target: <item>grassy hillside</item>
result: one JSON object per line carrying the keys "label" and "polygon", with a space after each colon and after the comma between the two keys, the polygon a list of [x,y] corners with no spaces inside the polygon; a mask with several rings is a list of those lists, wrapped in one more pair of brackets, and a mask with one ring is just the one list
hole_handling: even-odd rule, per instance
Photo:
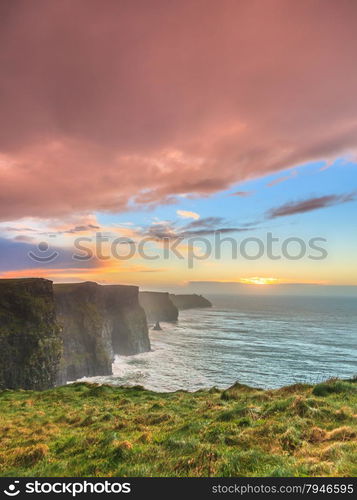
{"label": "grassy hillside", "polygon": [[262,391],[237,384],[224,392],[214,389],[193,393],[179,392],[166,394],[155,393],[138,388],[119,388],[79,383],[42,392],[6,390],[0,393],[0,475],[41,476],[292,476],[352,476],[357,474],[356,446],[357,426],[357,381],[332,380],[315,386],[297,385],[271,391]]}

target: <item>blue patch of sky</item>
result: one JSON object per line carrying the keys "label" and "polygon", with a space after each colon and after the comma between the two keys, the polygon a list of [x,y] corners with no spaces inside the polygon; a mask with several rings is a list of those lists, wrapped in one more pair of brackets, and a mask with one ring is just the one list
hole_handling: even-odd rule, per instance
{"label": "blue patch of sky", "polygon": [[[177,210],[184,210],[198,213],[201,218],[210,217],[221,217],[227,221],[228,226],[239,226],[248,223],[259,222],[259,227],[270,228],[279,227],[281,231],[289,233],[292,227],[300,226],[304,232],[328,231],[332,230],[336,233],[351,229],[352,212],[356,210],[356,202],[347,203],[299,214],[279,218],[272,220],[265,220],[267,212],[271,209],[287,203],[300,201],[310,198],[334,194],[350,193],[357,190],[357,173],[356,164],[345,158],[339,158],[332,165],[325,169],[326,162],[312,162],[259,178],[246,181],[233,186],[229,189],[209,196],[196,198],[180,197],[176,203],[168,205],[160,205],[150,210],[140,210],[114,214],[97,214],[102,225],[119,224],[130,222],[134,226],[146,226],[155,221],[171,221],[190,222],[181,218],[177,214]],[[249,196],[244,197],[232,195],[237,191],[247,191],[253,193]],[[268,185],[282,177],[289,177],[282,182]]]}

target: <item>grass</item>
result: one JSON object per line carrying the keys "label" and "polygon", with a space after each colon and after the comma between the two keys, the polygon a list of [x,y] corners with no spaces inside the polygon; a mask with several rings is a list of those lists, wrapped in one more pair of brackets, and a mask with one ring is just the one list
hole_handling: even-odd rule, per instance
{"label": "grass", "polygon": [[225,391],[214,389],[196,392],[154,393],[138,387],[128,388],[78,383],[42,392],[5,390],[0,393],[0,476],[56,476],[356,476],[357,396],[357,381],[331,380],[314,386],[298,384],[277,390],[264,391],[237,384]]}

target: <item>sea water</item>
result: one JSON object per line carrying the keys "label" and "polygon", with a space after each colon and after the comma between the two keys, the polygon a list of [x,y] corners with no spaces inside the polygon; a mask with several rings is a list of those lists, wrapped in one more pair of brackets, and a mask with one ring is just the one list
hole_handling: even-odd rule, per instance
{"label": "sea water", "polygon": [[177,323],[161,323],[162,331],[150,331],[152,352],[131,356],[117,356],[113,366],[113,375],[109,377],[96,377],[89,380],[117,385],[141,385],[148,389],[161,392],[183,389],[190,391],[212,387],[225,388],[237,382],[263,388],[275,388],[299,382],[314,383],[333,377],[349,378],[357,374],[357,298],[335,297],[241,296],[211,298],[214,307],[181,311]]}

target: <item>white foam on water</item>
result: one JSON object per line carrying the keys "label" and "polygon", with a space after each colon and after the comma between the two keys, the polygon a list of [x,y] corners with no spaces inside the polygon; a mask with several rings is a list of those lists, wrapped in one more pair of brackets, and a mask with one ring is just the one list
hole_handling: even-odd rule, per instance
{"label": "white foam on water", "polygon": [[357,300],[353,299],[291,298],[271,298],[239,303],[233,307],[181,311],[177,324],[162,323],[163,331],[150,331],[152,351],[132,356],[117,356],[113,365],[113,375],[109,377],[95,377],[87,380],[118,385],[141,385],[148,389],[163,392],[182,389],[191,391],[214,386],[225,389],[236,381],[253,386],[272,388],[299,382],[313,383],[335,376],[345,378],[352,377],[357,371],[356,339],[357,335]]}

